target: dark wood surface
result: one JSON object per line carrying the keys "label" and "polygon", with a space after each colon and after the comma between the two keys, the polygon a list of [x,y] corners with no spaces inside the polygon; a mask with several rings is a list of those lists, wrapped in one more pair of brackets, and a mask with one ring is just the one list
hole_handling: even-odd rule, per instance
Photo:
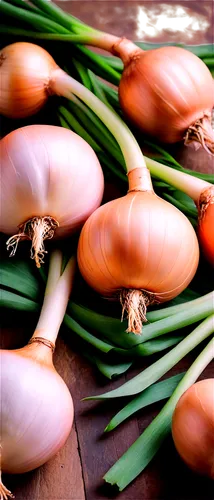
{"label": "dark wood surface", "polygon": [[[4,476],[7,485],[13,492],[17,500],[99,500],[116,498],[118,493],[104,484],[102,478],[105,473],[147,426],[159,411],[163,404],[157,404],[143,410],[112,433],[104,436],[103,431],[110,419],[121,406],[123,402],[113,401],[106,403],[81,402],[84,396],[101,392],[116,387],[135,374],[134,370],[112,382],[108,382],[70,345],[69,339],[62,331],[57,342],[57,347],[54,357],[55,366],[67,384],[73,397],[75,409],[75,420],[71,434],[65,446],[49,463],[30,473],[18,476]],[[182,462],[175,451],[171,437],[169,437],[156,457],[141,475],[123,492],[118,495],[119,500],[214,500],[213,483],[192,473]],[[81,1],[73,1],[57,2],[60,6],[94,26],[121,35],[126,31],[126,35],[134,39],[138,39],[139,27],[139,8],[154,22],[155,16],[165,12],[162,3],[150,1],[145,2],[104,0],[93,1],[89,0]],[[189,15],[192,20],[198,20],[200,29],[195,31],[190,21],[189,28],[182,32],[175,28],[173,32],[166,28],[155,34],[155,38],[143,37],[145,41],[178,41],[186,43],[211,43],[213,39],[212,2],[191,0],[184,2],[172,1],[163,4],[172,10],[165,11],[166,16],[182,16],[176,9],[182,6],[183,16]],[[27,320],[23,326],[20,316],[16,328],[12,327],[13,320],[11,313],[5,313],[4,324],[1,334],[2,348],[16,348],[24,345],[32,334],[35,320]],[[185,370],[196,357],[196,351],[183,360],[169,373],[172,374]],[[195,168],[204,170],[204,155],[197,159],[193,151],[188,158],[189,165],[194,163]],[[213,366],[210,365],[203,374],[202,378],[214,376]],[[150,363],[151,359],[141,362],[141,370]],[[212,171],[213,163],[206,164],[206,170]],[[179,149],[177,153],[181,158],[187,155]]]}

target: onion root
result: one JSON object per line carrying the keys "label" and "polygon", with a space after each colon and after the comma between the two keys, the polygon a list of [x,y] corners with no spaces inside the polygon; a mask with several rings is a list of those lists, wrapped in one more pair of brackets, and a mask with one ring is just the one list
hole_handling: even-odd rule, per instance
{"label": "onion root", "polygon": [[44,254],[48,252],[44,249],[44,240],[53,238],[55,231],[59,224],[53,217],[49,216],[45,216],[43,217],[34,217],[23,223],[19,227],[19,232],[8,239],[6,243],[8,251],[11,247],[12,249],[10,253],[10,257],[14,256],[16,252],[19,241],[27,239],[32,241],[31,252],[31,258],[35,260],[37,268],[40,268],[42,263],[44,263]]}
{"label": "onion root", "polygon": [[1,470],[0,472],[0,500],[7,500],[9,498],[15,498],[13,494],[12,495],[11,491],[6,488],[2,482],[1,477]]}
{"label": "onion root", "polygon": [[123,289],[120,294],[120,300],[122,307],[122,316],[121,321],[123,321],[124,315],[127,312],[128,322],[128,327],[126,331],[128,333],[141,334],[142,328],[143,323],[147,322],[146,314],[148,306],[155,303],[158,303],[153,293],[145,291],[146,290]]}
{"label": "onion root", "polygon": [[214,133],[212,129],[211,120],[211,115],[206,112],[203,117],[197,120],[191,125],[189,127],[184,138],[184,144],[187,145],[191,144],[196,143],[196,147],[201,145],[209,154],[214,154]]}

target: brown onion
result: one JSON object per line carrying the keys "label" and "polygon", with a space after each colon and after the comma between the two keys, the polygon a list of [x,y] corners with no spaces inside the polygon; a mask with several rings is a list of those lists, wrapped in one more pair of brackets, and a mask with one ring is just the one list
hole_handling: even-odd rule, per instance
{"label": "brown onion", "polygon": [[172,423],[172,433],[174,442],[178,452],[182,458],[190,468],[199,473],[204,474],[214,479],[214,379],[207,379],[196,383],[189,388],[182,396],[178,402],[174,412]]}
{"label": "brown onion", "polygon": [[142,327],[142,322],[146,320],[146,307],[151,304],[164,302],[173,298],[184,290],[194,276],[198,264],[199,252],[196,234],[187,218],[172,205],[155,195],[151,185],[148,171],[144,168],[137,168],[129,172],[129,190],[126,196],[110,202],[97,209],[86,222],[81,232],[78,248],[78,262],[80,270],[87,283],[103,296],[117,298],[121,301],[123,313],[128,313],[128,331],[140,334]]}

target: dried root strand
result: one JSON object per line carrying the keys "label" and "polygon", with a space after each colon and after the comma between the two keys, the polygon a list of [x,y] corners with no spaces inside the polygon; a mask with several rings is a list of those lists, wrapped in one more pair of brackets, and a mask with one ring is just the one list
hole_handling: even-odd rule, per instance
{"label": "dried root strand", "polygon": [[136,334],[141,334],[143,323],[147,322],[146,314],[148,306],[157,302],[155,298],[155,294],[143,290],[127,289],[123,289],[120,294],[120,300],[122,307],[122,313],[121,322],[124,318],[125,313],[127,314],[128,322],[128,327],[126,332],[132,332]]}
{"label": "dried root strand", "polygon": [[211,114],[206,114],[200,119],[196,120],[194,124],[189,127],[184,138],[184,145],[194,144],[199,147],[201,146],[210,154],[214,154],[214,132],[212,128],[211,119]]}
{"label": "dried root strand", "polygon": [[46,252],[44,245],[44,240],[53,238],[55,231],[59,224],[53,217],[49,216],[45,216],[43,217],[34,217],[19,226],[19,232],[15,235],[9,238],[6,243],[7,247],[7,250],[11,249],[10,253],[10,257],[14,256],[16,252],[19,241],[27,239],[32,241],[31,250],[31,258],[35,260],[38,269],[44,261],[44,256]]}
{"label": "dried root strand", "polygon": [[3,484],[1,478],[1,472],[0,474],[0,500],[7,500],[9,498],[15,498],[13,494],[12,495],[11,491],[6,488]]}

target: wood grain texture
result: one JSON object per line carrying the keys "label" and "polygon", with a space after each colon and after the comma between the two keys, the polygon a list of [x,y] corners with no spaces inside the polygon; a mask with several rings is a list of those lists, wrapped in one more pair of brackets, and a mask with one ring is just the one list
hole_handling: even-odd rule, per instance
{"label": "wood grain texture", "polygon": [[[58,340],[54,360],[56,368],[67,384],[73,397],[75,412],[73,429],[65,446],[52,460],[39,469],[23,475],[4,477],[5,482],[15,495],[16,500],[100,500],[117,498],[121,500],[214,500],[213,484],[208,480],[193,473],[185,466],[176,453],[170,436],[155,458],[141,475],[124,491],[118,495],[116,491],[104,484],[102,478],[105,473],[133,442],[152,420],[161,408],[162,402],[143,409],[112,433],[104,435],[103,430],[111,418],[123,405],[122,401],[94,402],[81,402],[82,398],[87,395],[100,393],[116,387],[132,377],[137,370],[133,370],[113,382],[108,382],[77,352],[62,331]],[[75,1],[57,1],[58,5],[97,28],[110,31],[118,35],[123,35],[126,30],[126,36],[134,39],[138,38],[137,32],[139,7],[143,7],[148,15],[155,6],[160,15],[162,2],[119,0],[77,0]],[[183,6],[188,12],[207,20],[207,27],[193,34],[190,40],[188,30],[183,33],[177,31],[160,33],[154,41],[179,41],[185,43],[211,43],[213,39],[213,5],[211,1],[202,1],[189,0],[185,2],[169,1],[168,6]],[[26,318],[24,326],[20,315],[16,323],[16,328],[12,327],[13,323],[13,313],[5,311],[1,336],[1,348],[17,348],[25,345],[32,334],[36,319]],[[207,164],[204,155],[197,156],[194,152],[181,151],[180,146],[175,152],[179,160],[183,157],[184,165],[201,170],[205,168],[211,172],[213,168],[213,162],[209,159]],[[183,360],[172,370],[166,376],[185,370],[195,358],[197,350]],[[201,378],[214,377],[214,366],[210,364]],[[156,358],[141,361],[138,370],[144,368]],[[144,36],[144,41],[152,41],[150,37]]]}

